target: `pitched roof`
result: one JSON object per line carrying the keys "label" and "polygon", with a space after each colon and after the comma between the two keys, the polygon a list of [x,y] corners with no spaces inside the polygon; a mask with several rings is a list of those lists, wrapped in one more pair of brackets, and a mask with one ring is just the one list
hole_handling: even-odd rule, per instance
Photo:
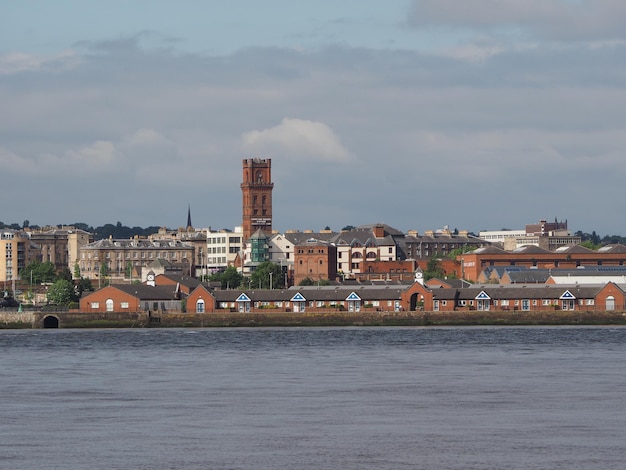
{"label": "pitched roof", "polygon": [[201,281],[196,278],[187,275],[175,273],[165,273],[165,274],[158,275],[164,277],[189,288],[190,290],[196,287],[201,284]]}
{"label": "pitched roof", "polygon": [[511,251],[511,253],[520,254],[550,254],[552,253],[548,250],[532,245],[525,245],[520,247],[519,247]]}
{"label": "pitched roof", "polygon": [[600,248],[596,251],[603,253],[620,254],[626,253],[626,246],[625,246],[621,244],[610,244],[612,245],[607,245]]}
{"label": "pitched roof", "polygon": [[582,246],[578,245],[566,245],[568,246],[563,246],[558,248],[554,250],[555,253],[578,254],[585,254],[594,253],[594,251]]}
{"label": "pitched roof", "polygon": [[483,291],[493,300],[511,300],[527,298],[528,299],[559,299],[565,292],[569,291],[572,295],[578,299],[596,298],[597,293],[605,286],[555,285],[533,285],[522,284],[518,285],[497,286],[491,285],[482,285],[464,289],[438,289],[433,291],[433,300],[474,300]]}
{"label": "pitched roof", "polygon": [[344,286],[295,286],[281,290],[276,289],[244,290],[220,290],[212,292],[218,302],[235,302],[243,292],[253,302],[260,302],[289,301],[299,291],[307,301],[320,301],[329,303],[336,302],[343,302],[354,292],[362,301],[389,300],[400,299],[402,294],[413,284],[362,285]]}
{"label": "pitched roof", "polygon": [[137,298],[141,300],[177,300],[179,297],[174,287],[170,285],[160,286],[152,286],[144,284],[118,284],[110,286]]}

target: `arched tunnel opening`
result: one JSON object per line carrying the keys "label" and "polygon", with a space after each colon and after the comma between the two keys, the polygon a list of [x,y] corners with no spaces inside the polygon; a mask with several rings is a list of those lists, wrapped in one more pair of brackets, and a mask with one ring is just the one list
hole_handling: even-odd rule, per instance
{"label": "arched tunnel opening", "polygon": [[50,316],[46,316],[43,320],[43,328],[59,328],[59,320],[56,316],[48,315]]}

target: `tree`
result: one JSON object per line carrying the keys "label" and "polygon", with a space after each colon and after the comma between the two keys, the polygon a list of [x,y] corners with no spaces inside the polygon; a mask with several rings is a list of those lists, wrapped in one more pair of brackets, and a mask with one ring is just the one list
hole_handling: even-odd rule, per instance
{"label": "tree", "polygon": [[64,267],[59,274],[58,273],[57,279],[64,279],[70,282],[74,281],[73,280],[73,277],[71,272],[68,267]]}
{"label": "tree", "polygon": [[330,281],[327,279],[320,279],[316,281],[308,277],[307,277],[303,279],[302,279],[298,285],[301,286],[313,286],[311,285],[325,286],[330,285]]}
{"label": "tree", "polygon": [[76,262],[74,266],[74,277],[75,279],[79,279],[82,277],[81,274],[80,268],[78,262]]}
{"label": "tree", "polygon": [[107,275],[108,277],[108,271],[107,266],[105,262],[100,263],[99,275],[102,283],[102,285],[107,286],[108,284]]}
{"label": "tree", "polygon": [[59,279],[50,286],[48,290],[47,296],[48,302],[57,305],[67,305],[71,302],[75,300],[74,284],[70,282],[65,279]]}
{"label": "tree", "polygon": [[216,273],[210,276],[209,279],[211,281],[220,282],[222,289],[235,288],[241,285],[243,280],[243,275],[237,271],[237,269],[233,266],[228,266],[226,270],[220,273]]}
{"label": "tree", "polygon": [[424,280],[428,280],[434,278],[443,278],[444,274],[443,269],[441,264],[441,260],[434,256],[428,261],[426,269],[424,272]]}
{"label": "tree", "polygon": [[90,279],[82,277],[79,280],[76,285],[76,290],[80,297],[84,291],[94,291],[94,288]]}
{"label": "tree", "polygon": [[450,251],[448,255],[448,258],[452,259],[456,259],[456,257],[465,253],[474,251],[477,248],[474,246],[466,246],[462,247],[456,248]]}
{"label": "tree", "polygon": [[594,243],[590,240],[585,240],[580,243],[580,246],[587,248],[591,250],[597,250],[600,246],[601,245],[597,244]]}
{"label": "tree", "polygon": [[[280,289],[284,287],[284,282],[282,270],[280,265],[267,261],[260,264],[251,274],[251,287],[265,288]],[[271,286],[269,285],[271,280]]]}
{"label": "tree", "polygon": [[314,281],[310,278],[308,277],[303,278],[298,285],[301,286],[310,286],[314,285]]}
{"label": "tree", "polygon": [[30,282],[31,278],[33,283],[52,282],[56,279],[55,267],[52,262],[40,262],[35,260],[20,271],[20,276],[22,280]]}

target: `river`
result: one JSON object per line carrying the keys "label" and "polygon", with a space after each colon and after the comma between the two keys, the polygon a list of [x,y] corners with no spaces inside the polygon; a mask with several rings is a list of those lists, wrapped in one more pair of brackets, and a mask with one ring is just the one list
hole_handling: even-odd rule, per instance
{"label": "river", "polygon": [[19,469],[355,469],[622,469],[626,460],[626,327],[437,327],[357,328],[299,328],[0,330],[0,468]]}

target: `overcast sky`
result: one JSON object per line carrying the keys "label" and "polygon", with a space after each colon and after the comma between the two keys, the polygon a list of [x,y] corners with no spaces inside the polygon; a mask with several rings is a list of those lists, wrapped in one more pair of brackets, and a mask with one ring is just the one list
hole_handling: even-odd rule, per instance
{"label": "overcast sky", "polygon": [[272,158],[274,225],[277,230],[333,228],[382,222],[402,230],[433,230],[445,226],[472,231],[522,228],[543,219],[568,220],[570,230],[626,235],[626,3],[622,0],[405,0],[370,2],[359,0],[300,2],[291,0],[167,1],[0,0],[0,222],[46,225],[82,222],[95,226],[119,221],[126,226],[184,226],[190,204],[194,227],[231,228],[241,224],[241,171],[243,157]]}

